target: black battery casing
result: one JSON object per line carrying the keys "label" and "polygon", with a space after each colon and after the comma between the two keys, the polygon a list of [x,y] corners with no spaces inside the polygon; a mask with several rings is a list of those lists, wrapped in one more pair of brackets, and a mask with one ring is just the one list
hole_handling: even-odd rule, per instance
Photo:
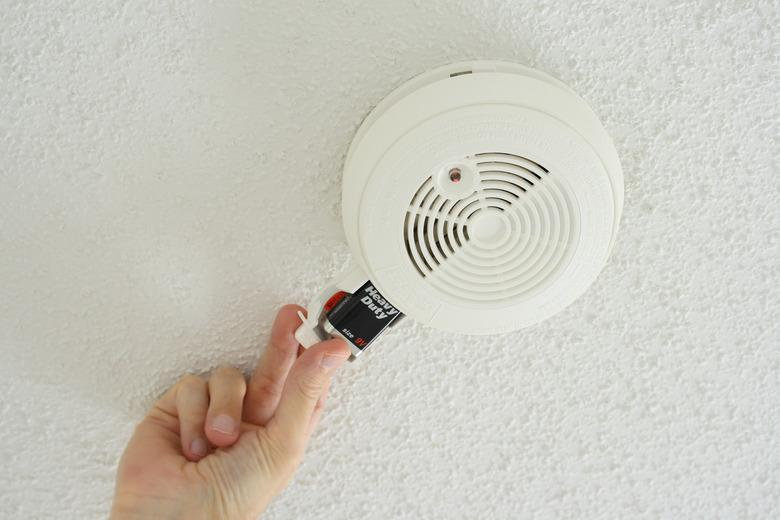
{"label": "black battery casing", "polygon": [[360,350],[367,348],[375,338],[381,334],[384,330],[403,314],[383,297],[369,280],[352,294],[345,294],[326,315],[326,319],[336,332]]}

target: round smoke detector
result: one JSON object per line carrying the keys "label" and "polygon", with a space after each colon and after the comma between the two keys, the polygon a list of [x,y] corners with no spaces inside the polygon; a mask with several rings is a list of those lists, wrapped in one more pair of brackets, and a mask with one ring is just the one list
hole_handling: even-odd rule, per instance
{"label": "round smoke detector", "polygon": [[[557,79],[529,67],[494,61],[479,61],[450,65],[420,75],[395,90],[371,112],[359,129],[346,157],[343,181],[343,218],[347,239],[359,267],[341,285],[347,294],[360,288],[358,280],[369,280],[381,298],[412,319],[443,330],[471,334],[499,333],[523,328],[547,318],[570,304],[595,280],[613,246],[623,203],[623,177],[616,150],[599,120],[583,99]],[[322,301],[331,288],[314,300]]]}

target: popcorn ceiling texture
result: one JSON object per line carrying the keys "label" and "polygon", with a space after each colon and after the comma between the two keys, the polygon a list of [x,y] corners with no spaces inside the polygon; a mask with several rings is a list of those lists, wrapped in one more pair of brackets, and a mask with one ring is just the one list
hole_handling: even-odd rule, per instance
{"label": "popcorn ceiling texture", "polygon": [[105,518],[110,504],[116,463],[134,425],[161,392],[187,372],[205,375],[222,364],[250,371],[261,353],[275,311],[286,302],[302,303],[351,260],[340,225],[340,180],[344,155],[357,127],[371,108],[400,83],[433,67],[466,59],[501,59],[534,66],[565,81],[594,107],[616,144],[626,175],[626,203],[617,242],[603,274],[579,301],[544,323],[512,334],[480,338],[444,334],[407,321],[336,376],[326,412],[292,483],[263,515],[269,519],[393,518],[777,518],[780,514],[780,63],[780,7],[772,0],[670,2],[566,1],[233,2],[217,7],[200,2],[6,1],[0,7],[0,415],[5,434],[0,442],[0,517],[5,518]]}

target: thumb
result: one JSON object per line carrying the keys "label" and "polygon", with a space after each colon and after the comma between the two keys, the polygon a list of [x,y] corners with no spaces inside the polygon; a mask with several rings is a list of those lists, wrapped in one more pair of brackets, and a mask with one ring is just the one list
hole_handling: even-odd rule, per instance
{"label": "thumb", "polygon": [[309,437],[309,427],[317,402],[327,385],[332,374],[350,356],[350,349],[343,340],[334,339],[325,341],[312,346],[295,361],[286,379],[275,415],[267,425],[267,432],[276,438],[277,445],[283,447],[284,451],[294,457],[299,458],[302,454]]}

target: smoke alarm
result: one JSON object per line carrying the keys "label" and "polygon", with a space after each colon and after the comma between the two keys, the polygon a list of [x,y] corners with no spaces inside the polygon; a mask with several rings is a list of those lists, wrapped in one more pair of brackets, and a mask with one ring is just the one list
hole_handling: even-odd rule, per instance
{"label": "smoke alarm", "polygon": [[601,270],[614,243],[623,203],[623,176],[617,153],[605,129],[585,101],[559,80],[529,67],[494,61],[477,61],[449,65],[420,75],[395,90],[372,111],[360,127],[348,151],[344,167],[342,200],[344,229],[356,264],[314,296],[296,336],[304,347],[330,337],[343,337],[357,357],[382,330],[402,315],[444,331],[478,335],[502,333],[528,327],[562,310],[586,290]]}

